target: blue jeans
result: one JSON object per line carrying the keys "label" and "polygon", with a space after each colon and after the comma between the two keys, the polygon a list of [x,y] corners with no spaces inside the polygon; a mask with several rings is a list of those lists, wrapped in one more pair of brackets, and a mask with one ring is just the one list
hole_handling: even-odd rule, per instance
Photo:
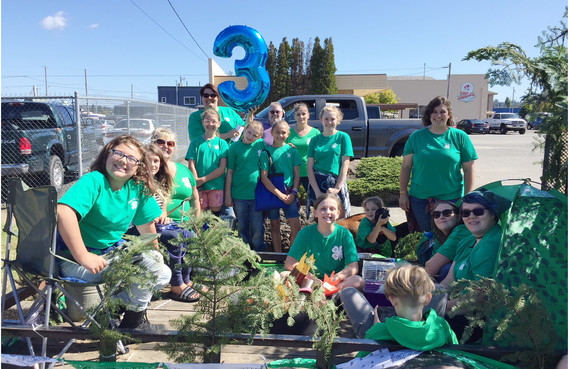
{"label": "blue jeans", "polygon": [[428,199],[420,199],[409,195],[410,202],[410,206],[412,213],[413,213],[421,232],[431,232],[431,214],[426,211],[426,209],[429,203]]}
{"label": "blue jeans", "polygon": [[157,230],[160,236],[159,239],[161,244],[165,245],[169,254],[169,266],[172,272],[172,276],[170,282],[171,286],[180,286],[183,284],[189,284],[191,281],[191,276],[192,268],[186,265],[184,265],[183,258],[186,253],[186,245],[177,241],[179,236],[187,238],[196,236],[192,231],[185,230],[181,228],[176,223],[164,224],[157,225]]}
{"label": "blue jeans", "polygon": [[234,207],[238,224],[238,234],[253,250],[258,251],[263,250],[265,246],[264,241],[264,220],[262,211],[255,211],[255,200],[245,200],[233,199]]}

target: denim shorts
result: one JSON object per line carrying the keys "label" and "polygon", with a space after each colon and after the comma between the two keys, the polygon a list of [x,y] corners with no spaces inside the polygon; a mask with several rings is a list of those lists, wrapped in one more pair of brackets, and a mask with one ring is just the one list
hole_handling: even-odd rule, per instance
{"label": "denim shorts", "polygon": [[[282,208],[287,219],[294,218],[298,218],[299,216],[299,212],[298,199],[295,199],[295,201],[289,205],[286,206]],[[278,220],[280,217],[279,209],[271,209],[269,210],[268,211],[268,218],[271,220]]]}

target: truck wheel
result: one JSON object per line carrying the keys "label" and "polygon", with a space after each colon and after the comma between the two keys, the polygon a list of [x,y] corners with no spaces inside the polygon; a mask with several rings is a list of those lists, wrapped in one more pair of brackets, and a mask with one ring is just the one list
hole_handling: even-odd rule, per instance
{"label": "truck wheel", "polygon": [[505,125],[501,125],[500,128],[500,132],[501,134],[505,134],[507,133],[507,129]]}
{"label": "truck wheel", "polygon": [[530,130],[532,130],[532,127],[530,123],[527,124],[527,129]]}
{"label": "truck wheel", "polygon": [[57,191],[60,191],[64,184],[65,172],[61,159],[56,155],[51,155],[49,162],[49,184],[55,187]]}
{"label": "truck wheel", "polygon": [[390,153],[390,157],[404,156],[403,155],[404,149],[404,145],[400,144],[395,146],[394,147]]}
{"label": "truck wheel", "polygon": [[524,129],[520,129],[519,132],[519,134],[523,135],[524,133],[525,135],[526,130]]}

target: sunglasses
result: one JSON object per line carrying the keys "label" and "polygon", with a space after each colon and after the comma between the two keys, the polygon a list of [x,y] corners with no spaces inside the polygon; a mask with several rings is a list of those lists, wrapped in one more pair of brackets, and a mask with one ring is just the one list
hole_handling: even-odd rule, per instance
{"label": "sunglasses", "polygon": [[277,114],[281,113],[280,109],[279,111],[275,110],[271,110],[270,113],[273,114]]}
{"label": "sunglasses", "polygon": [[214,94],[203,93],[202,96],[204,98],[216,98],[217,96],[217,94],[213,93]]}
{"label": "sunglasses", "polygon": [[166,141],[162,139],[156,139],[155,142],[157,145],[162,146],[167,145],[165,146],[171,147],[175,147],[176,144],[175,141]]}
{"label": "sunglasses", "polygon": [[447,210],[439,211],[433,211],[432,214],[433,218],[436,219],[440,218],[440,216],[447,218],[454,214],[455,212],[454,210],[450,209],[445,209]]}
{"label": "sunglasses", "polygon": [[481,207],[470,210],[462,210],[461,212],[461,216],[464,218],[466,218],[470,216],[472,212],[475,216],[482,216],[485,212],[486,208],[482,207]]}

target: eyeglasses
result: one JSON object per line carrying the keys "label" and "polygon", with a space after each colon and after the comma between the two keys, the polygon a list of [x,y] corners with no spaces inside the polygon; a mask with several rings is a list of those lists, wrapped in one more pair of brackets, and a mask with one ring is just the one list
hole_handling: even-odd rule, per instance
{"label": "eyeglasses", "polygon": [[279,114],[282,112],[279,110],[271,110],[270,113],[273,114]]}
{"label": "eyeglasses", "polygon": [[442,211],[433,211],[432,214],[433,218],[436,219],[441,218],[439,217],[443,215],[443,217],[447,218],[454,214],[455,212],[454,210],[450,209],[446,209]]}
{"label": "eyeglasses", "polygon": [[167,145],[165,146],[171,147],[175,147],[176,144],[175,141],[166,141],[162,139],[156,139],[155,142],[157,145],[162,146]]}
{"label": "eyeglasses", "polygon": [[213,93],[214,94],[203,93],[202,96],[204,98],[212,98],[212,99],[217,97],[217,94]]}
{"label": "eyeglasses", "polygon": [[119,150],[111,149],[110,152],[112,157],[116,159],[120,159],[125,158],[127,159],[127,164],[130,166],[134,166],[140,164],[140,160],[133,156],[128,155],[123,152]]}
{"label": "eyeglasses", "polygon": [[470,216],[472,212],[475,216],[482,216],[485,212],[486,208],[482,207],[479,207],[477,208],[469,210],[467,209],[461,211],[461,216],[464,218],[466,218]]}

